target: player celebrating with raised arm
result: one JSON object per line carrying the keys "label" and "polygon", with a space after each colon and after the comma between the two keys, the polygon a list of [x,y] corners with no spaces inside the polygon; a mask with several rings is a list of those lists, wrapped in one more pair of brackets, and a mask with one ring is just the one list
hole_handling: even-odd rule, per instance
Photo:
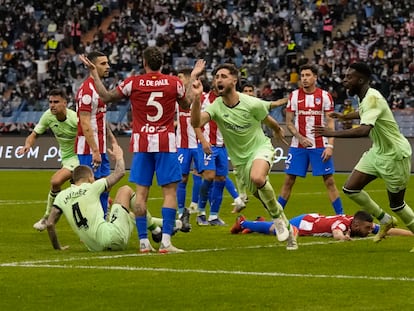
{"label": "player celebrating with raised arm", "polygon": [[176,194],[177,184],[182,179],[180,166],[177,155],[176,138],[174,124],[174,119],[177,101],[185,110],[190,107],[190,102],[186,96],[184,85],[178,77],[162,74],[161,69],[163,62],[163,55],[158,47],[149,47],[143,51],[143,66],[146,73],[142,75],[132,76],[123,81],[120,85],[108,92],[101,81],[97,71],[95,65],[82,55],[81,60],[89,67],[98,93],[105,102],[114,102],[126,97],[131,99],[133,129],[131,137],[130,150],[134,153],[131,168],[129,181],[136,183],[136,202],[133,208],[136,218],[136,222],[140,243],[140,253],[146,253],[154,251],[147,236],[147,222],[146,218],[148,194],[155,173],[157,177],[157,182],[162,188],[164,200],[162,208],[163,230],[161,245],[159,249],[159,253],[171,253],[184,251],[173,246],[171,240],[176,216],[177,204],[177,198]]}
{"label": "player celebrating with raised arm", "polygon": [[[269,138],[264,135],[260,124],[264,122],[275,131],[276,135],[286,143],[283,130],[274,119],[268,115],[270,103],[254,97],[237,92],[236,87],[238,80],[238,69],[232,64],[225,63],[216,67],[213,72],[216,87],[219,97],[201,113],[200,100],[197,96],[193,102],[191,108],[192,124],[195,128],[202,126],[211,120],[216,122],[224,138],[233,165],[237,168],[239,176],[249,189],[263,204],[274,221],[279,241],[287,241],[287,250],[294,250],[298,248],[295,235],[280,205],[277,201],[274,190],[267,178],[273,162],[274,149]],[[193,71],[198,73],[204,69],[205,61],[198,61]],[[199,81],[193,84],[193,88],[201,87]]]}
{"label": "player celebrating with raised arm", "polygon": [[32,226],[37,230],[42,231],[46,229],[47,222],[46,222],[51,210],[56,196],[61,190],[63,184],[67,181],[71,179],[73,169],[79,165],[79,161],[74,149],[75,142],[77,131],[77,119],[76,112],[67,108],[66,92],[62,89],[54,89],[49,92],[49,109],[43,113],[38,123],[31,134],[26,138],[24,146],[17,151],[20,156],[27,153],[34,144],[38,136],[44,133],[49,128],[53,133],[59,145],[62,159],[62,167],[52,175],[50,182],[51,186],[48,196],[46,208],[44,216]]}
{"label": "player celebrating with raised arm", "polygon": [[346,71],[343,83],[351,96],[356,95],[360,98],[359,110],[345,115],[333,112],[331,116],[344,120],[360,118],[360,126],[354,128],[338,131],[321,126],[315,126],[314,130],[315,134],[330,137],[356,138],[369,136],[373,143],[371,148],[363,154],[343,187],[343,192],[363,209],[378,219],[381,224],[381,228],[373,240],[377,242],[384,238],[388,230],[396,225],[396,219],[388,214],[375,202],[371,198],[368,193],[362,189],[376,178],[381,178],[385,181],[391,210],[396,213],[410,230],[414,233],[414,215],[413,211],[404,200],[405,191],[410,177],[411,167],[411,157],[412,151],[409,141],[402,135],[386,100],[378,91],[370,87],[371,69],[364,63],[358,62],[350,65]]}

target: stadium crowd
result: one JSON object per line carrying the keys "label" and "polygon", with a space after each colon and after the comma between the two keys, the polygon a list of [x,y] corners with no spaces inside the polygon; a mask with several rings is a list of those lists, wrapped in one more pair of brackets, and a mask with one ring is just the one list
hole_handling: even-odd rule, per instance
{"label": "stadium crowd", "polygon": [[[76,91],[88,73],[77,56],[97,49],[108,55],[111,65],[111,74],[106,82],[110,88],[134,72],[142,72],[142,52],[147,46],[156,45],[162,48],[165,56],[163,71],[174,74],[180,68],[192,66],[196,58],[204,58],[207,62],[207,75],[218,64],[225,62],[235,63],[240,70],[241,78],[256,85],[257,96],[269,100],[281,98],[297,87],[299,66],[307,62],[319,64],[318,84],[333,95],[337,110],[343,110],[343,104],[348,97],[341,83],[345,68],[353,61],[362,60],[371,66],[374,73],[373,86],[381,91],[393,109],[402,109],[414,107],[414,43],[414,12],[412,1],[367,0],[363,1],[261,0],[257,1],[239,0],[197,0],[191,1],[177,0],[129,1],[104,0],[100,1],[57,0],[53,2],[25,0],[15,1],[0,1],[0,93],[0,104],[1,118],[10,121],[21,111],[44,111],[47,107],[47,93],[56,86],[64,86],[69,96],[69,106],[73,108]],[[317,40],[323,40],[323,48],[314,50],[312,57],[305,57],[305,51]],[[333,28],[350,16],[355,16],[354,20],[345,31]],[[0,133],[23,129],[2,121],[0,125]],[[109,108],[115,110],[128,103],[120,103]],[[102,22],[110,20],[107,26]]]}

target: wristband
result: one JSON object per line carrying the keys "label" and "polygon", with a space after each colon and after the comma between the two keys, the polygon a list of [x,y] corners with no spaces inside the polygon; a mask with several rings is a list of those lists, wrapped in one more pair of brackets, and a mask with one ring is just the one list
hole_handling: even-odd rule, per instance
{"label": "wristband", "polygon": [[327,143],[326,148],[329,148],[334,149],[334,146],[332,144],[328,144]]}

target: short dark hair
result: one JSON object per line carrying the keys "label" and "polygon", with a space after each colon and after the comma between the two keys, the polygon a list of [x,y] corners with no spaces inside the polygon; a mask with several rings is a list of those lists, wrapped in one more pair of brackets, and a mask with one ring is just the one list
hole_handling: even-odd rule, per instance
{"label": "short dark hair", "polygon": [[301,66],[299,72],[301,72],[303,70],[311,70],[312,73],[316,75],[318,74],[318,70],[317,66],[316,66],[312,64],[305,64]]}
{"label": "short dark hair", "polygon": [[177,71],[177,75],[179,74],[183,74],[184,76],[189,77],[191,75],[192,69],[193,68],[183,68]]}
{"label": "short dark hair", "polygon": [[237,67],[234,64],[230,63],[224,63],[219,65],[213,70],[212,75],[215,76],[218,71],[222,69],[227,69],[230,73],[230,74],[234,76],[238,79],[239,71]]}
{"label": "short dark hair", "polygon": [[88,166],[84,165],[80,165],[76,167],[75,168],[72,173],[72,179],[74,183],[75,183],[84,178],[88,178],[92,173],[93,176],[93,172],[92,169]]}
{"label": "short dark hair", "polygon": [[98,57],[105,57],[107,56],[103,53],[99,51],[94,51],[90,52],[87,56],[87,57],[92,63],[96,63],[95,62]]}
{"label": "short dark hair", "polygon": [[373,222],[373,218],[372,215],[366,212],[361,210],[362,211],[357,211],[354,215],[353,219],[359,221]]}
{"label": "short dark hair", "polygon": [[360,62],[356,62],[349,65],[349,68],[351,68],[368,79],[370,79],[371,78],[372,72],[370,68],[366,63]]}
{"label": "short dark hair", "polygon": [[147,65],[151,70],[156,71],[160,70],[163,64],[163,55],[161,51],[158,47],[148,47],[144,50],[143,54],[143,58],[145,61]]}
{"label": "short dark hair", "polygon": [[249,87],[254,89],[255,87],[252,83],[248,82],[246,82],[242,84],[241,89],[243,91],[245,87]]}
{"label": "short dark hair", "polygon": [[67,96],[66,91],[62,88],[57,88],[50,90],[48,94],[50,96],[59,96],[66,100],[67,100]]}

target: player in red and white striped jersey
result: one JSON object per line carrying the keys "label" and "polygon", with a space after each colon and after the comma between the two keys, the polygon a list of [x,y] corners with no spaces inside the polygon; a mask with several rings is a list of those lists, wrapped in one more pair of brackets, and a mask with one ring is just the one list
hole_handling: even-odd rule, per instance
{"label": "player in red and white striped jersey", "polygon": [[162,208],[163,230],[159,253],[178,252],[183,252],[171,244],[171,237],[175,223],[177,204],[176,192],[177,184],[181,179],[181,171],[177,155],[176,138],[174,124],[174,118],[176,110],[176,103],[187,110],[190,106],[190,102],[186,97],[184,86],[178,77],[162,74],[161,69],[163,62],[163,55],[160,49],[156,47],[147,47],[143,53],[143,66],[145,70],[145,74],[130,77],[126,79],[116,88],[108,91],[99,79],[95,67],[88,59],[82,58],[83,62],[89,67],[96,83],[97,91],[105,102],[112,102],[125,98],[129,98],[131,102],[133,126],[130,147],[130,151],[134,152],[131,168],[129,181],[136,183],[136,193],[134,210],[140,243],[140,252],[145,253],[154,251],[148,238],[146,213],[149,190],[155,173],[157,178],[157,183],[162,187],[164,199]]}
{"label": "player in red and white striped jersey", "polygon": [[[200,168],[199,167],[200,163],[199,159],[198,142],[194,129],[191,124],[191,109],[184,109],[177,104],[177,125],[176,130],[177,140],[178,158],[181,166],[182,178],[177,187],[178,217],[182,220],[183,224],[181,231],[188,232],[192,227],[187,223],[185,206],[186,198],[186,189],[191,168],[193,165],[192,177],[193,175],[192,199],[189,208],[189,212],[196,212],[198,208],[198,201],[200,188],[202,179],[199,173]],[[186,88],[191,79],[191,68],[183,68],[177,74],[178,78],[183,82]]]}
{"label": "player in red and white striped jersey", "polygon": [[[95,86],[94,78],[90,75],[81,85],[77,92],[76,99],[76,109],[78,117],[78,130],[75,145],[75,149],[81,165],[86,165],[92,168],[96,179],[109,176],[110,172],[110,163],[106,153],[107,147],[107,134],[111,137],[112,143],[117,143],[115,138],[110,130],[106,125],[106,103],[102,101],[97,92]],[[94,51],[88,54],[88,59],[95,64],[99,77],[104,78],[108,76],[110,67],[107,56],[100,52]],[[105,217],[107,213],[109,195],[109,191],[103,191],[100,198]]]}
{"label": "player in red and white striped jersey", "polygon": [[310,164],[312,168],[312,172],[314,176],[322,176],[325,185],[327,189],[329,198],[336,214],[343,214],[342,202],[333,176],[334,170],[333,157],[334,139],[320,136],[316,137],[312,130],[315,125],[325,125],[334,130],[334,120],[327,115],[334,110],[334,104],[331,95],[326,91],[316,86],[318,70],[316,66],[308,64],[301,67],[300,72],[300,77],[301,87],[290,94],[288,104],[286,110],[286,123],[287,127],[293,136],[285,164],[285,170],[286,176],[278,200],[281,205],[285,207],[289,198],[297,176],[305,177]]}

